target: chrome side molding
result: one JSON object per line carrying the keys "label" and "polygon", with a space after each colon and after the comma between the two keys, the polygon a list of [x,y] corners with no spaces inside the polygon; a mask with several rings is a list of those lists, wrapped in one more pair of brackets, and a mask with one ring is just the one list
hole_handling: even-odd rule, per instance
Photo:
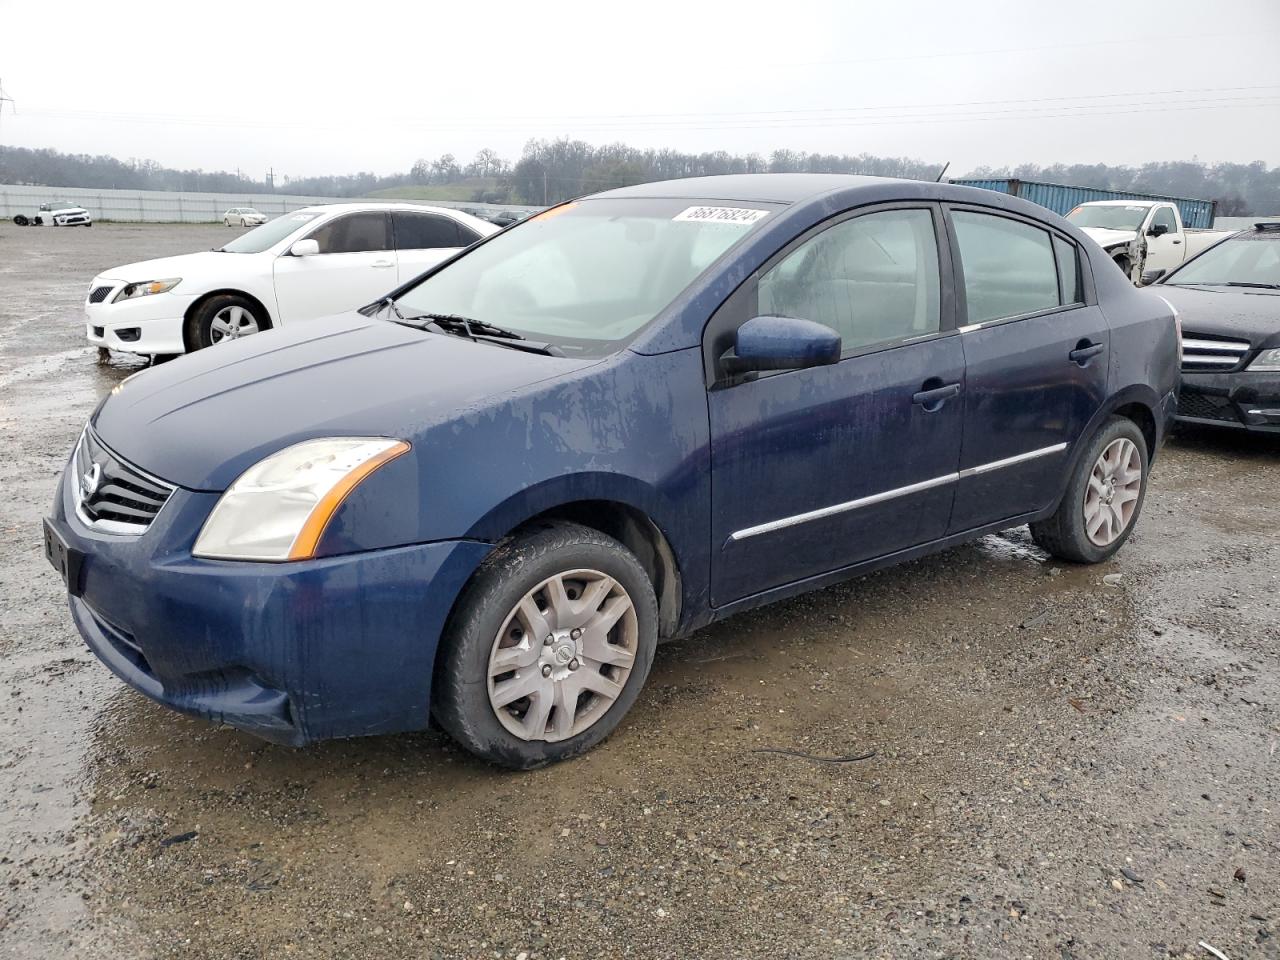
{"label": "chrome side molding", "polygon": [[1064,451],[1070,445],[1064,442],[972,467],[953,473],[849,501],[782,518],[739,530],[730,535],[729,541],[734,542],[881,503],[956,482],[961,479],[980,475]]}

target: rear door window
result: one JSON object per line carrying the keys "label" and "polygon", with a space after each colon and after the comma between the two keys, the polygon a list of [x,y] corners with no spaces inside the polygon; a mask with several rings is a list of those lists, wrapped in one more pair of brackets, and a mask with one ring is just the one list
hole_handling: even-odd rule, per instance
{"label": "rear door window", "polygon": [[308,237],[317,241],[320,254],[349,253],[390,250],[392,246],[390,241],[388,218],[382,211],[344,215],[321,226]]}
{"label": "rear door window", "polygon": [[1059,306],[1059,266],[1049,232],[1024,222],[999,216],[955,210],[952,214],[964,278],[968,324],[974,324],[1039,312]]}
{"label": "rear door window", "polygon": [[454,220],[437,215],[402,212],[393,212],[392,217],[394,225],[397,248],[401,250],[447,248],[462,246],[468,243],[460,238],[458,227]]}

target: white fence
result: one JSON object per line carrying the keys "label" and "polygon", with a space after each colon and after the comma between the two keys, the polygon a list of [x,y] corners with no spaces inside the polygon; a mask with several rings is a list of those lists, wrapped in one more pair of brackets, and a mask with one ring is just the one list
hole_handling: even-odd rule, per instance
{"label": "white fence", "polygon": [[[0,219],[9,220],[19,214],[34,216],[40,204],[56,200],[72,202],[87,209],[94,219],[139,222],[215,222],[221,220],[226,210],[235,207],[253,207],[270,218],[307,206],[345,201],[341,198],[267,194],[237,194],[70,188],[0,184]],[[429,205],[456,208],[479,213],[497,212],[503,210],[531,210],[537,208],[502,205],[429,200],[421,202]]]}

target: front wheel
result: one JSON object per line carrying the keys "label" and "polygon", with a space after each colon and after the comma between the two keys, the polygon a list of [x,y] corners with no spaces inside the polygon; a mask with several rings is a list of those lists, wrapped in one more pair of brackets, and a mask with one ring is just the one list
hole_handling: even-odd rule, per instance
{"label": "front wheel", "polygon": [[583,753],[608,736],[635,702],[649,672],[657,642],[657,603],[651,580],[635,556],[617,540],[575,523],[546,526],[502,545],[487,559],[466,589],[442,643],[433,681],[433,714],[442,727],[467,750],[494,763],[515,769],[530,769]]}
{"label": "front wheel", "polygon": [[1140,514],[1146,493],[1149,457],[1145,437],[1134,421],[1116,416],[1109,419],[1095,435],[1077,462],[1063,499],[1053,516],[1030,525],[1031,534],[1037,544],[1055,556],[1077,563],[1099,563],[1111,557],[1130,536]]}
{"label": "front wheel", "polygon": [[269,325],[264,318],[259,317],[255,305],[242,296],[228,294],[211,297],[199,306],[187,320],[185,335],[190,350],[200,349],[226,341],[238,339],[268,329]]}

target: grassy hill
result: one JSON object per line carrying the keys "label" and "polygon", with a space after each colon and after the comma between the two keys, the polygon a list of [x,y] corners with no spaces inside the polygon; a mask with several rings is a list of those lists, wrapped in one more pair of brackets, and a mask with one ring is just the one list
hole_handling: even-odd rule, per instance
{"label": "grassy hill", "polygon": [[436,185],[409,185],[380,190],[367,194],[368,198],[422,201],[457,201],[464,202],[473,201],[479,191],[490,191],[497,188],[497,178],[477,178],[465,179],[457,183]]}

